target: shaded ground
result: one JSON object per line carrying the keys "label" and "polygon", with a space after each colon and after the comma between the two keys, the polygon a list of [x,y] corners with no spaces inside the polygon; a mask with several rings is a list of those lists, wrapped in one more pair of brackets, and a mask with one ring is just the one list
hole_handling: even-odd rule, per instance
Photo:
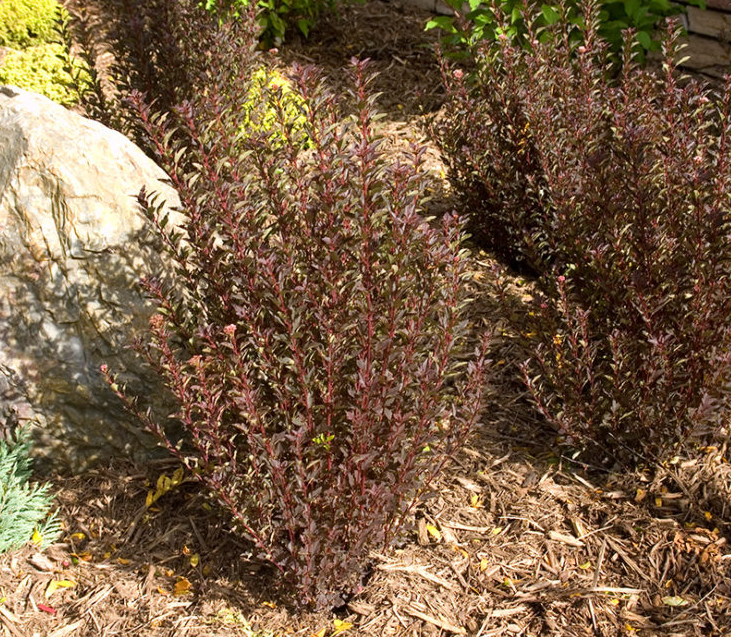
{"label": "shaded ground", "polygon": [[[438,483],[438,495],[416,511],[412,529],[396,549],[373,556],[374,571],[364,591],[343,608],[323,613],[298,613],[275,593],[269,568],[247,558],[249,547],[227,532],[191,483],[184,482],[147,507],[146,499],[161,475],[171,476],[176,466],[167,461],[140,468],[122,462],[78,477],[54,479],[65,529],[61,540],[41,556],[32,546],[0,558],[0,633],[21,636],[164,635],[292,635],[324,637],[336,634],[421,636],[463,634],[476,636],[671,635],[731,635],[731,473],[726,446],[696,448],[691,456],[644,474],[609,473],[576,463],[561,453],[550,432],[542,430],[526,402],[514,365],[527,355],[504,342],[494,352],[496,376],[493,397],[478,434]],[[421,103],[429,110],[440,106],[438,69],[425,45],[436,36],[422,32],[428,13],[375,1],[346,7],[322,23],[307,42],[295,42],[281,54],[285,65],[297,60],[317,64],[337,91],[344,86],[343,69],[352,55],[372,56],[385,117],[383,131],[395,151],[420,138]],[[428,149],[436,209],[452,207],[437,150]],[[474,303],[474,320],[490,317],[490,299],[485,294]],[[489,257],[475,253],[475,279],[490,276]]]}

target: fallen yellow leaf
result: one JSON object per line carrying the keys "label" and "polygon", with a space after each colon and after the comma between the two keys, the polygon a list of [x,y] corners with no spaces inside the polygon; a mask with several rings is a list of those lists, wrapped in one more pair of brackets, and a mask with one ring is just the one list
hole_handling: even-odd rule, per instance
{"label": "fallen yellow leaf", "polygon": [[51,580],[48,585],[45,592],[45,598],[48,599],[57,589],[62,588],[67,588],[75,586],[75,583],[69,580]]}
{"label": "fallen yellow leaf", "polygon": [[182,596],[187,594],[191,592],[191,585],[190,581],[186,578],[182,577],[175,583],[173,593],[176,596]]}
{"label": "fallen yellow leaf", "polygon": [[118,558],[117,557],[117,562],[122,565],[129,565],[131,562],[131,560],[126,558],[120,558],[122,557]]}
{"label": "fallen yellow leaf", "polygon": [[456,545],[453,545],[452,548],[456,551],[460,553],[463,557],[468,558],[469,558],[469,554],[465,550],[460,547]]}
{"label": "fallen yellow leaf", "polygon": [[78,532],[77,533],[73,533],[70,537],[72,540],[76,540],[80,541],[84,539],[86,537],[84,533]]}
{"label": "fallen yellow leaf", "polygon": [[334,619],[333,622],[335,630],[332,634],[332,636],[339,634],[348,630],[353,627],[353,624],[349,622],[340,620],[338,619]]}
{"label": "fallen yellow leaf", "polygon": [[327,629],[328,628],[324,627],[317,632],[312,634],[311,637],[324,637],[327,631]]}
{"label": "fallen yellow leaf", "polygon": [[190,556],[190,564],[193,568],[194,567],[198,566],[200,559],[199,555],[200,554],[196,553]]}
{"label": "fallen yellow leaf", "polygon": [[484,508],[484,501],[483,497],[477,494],[472,494],[470,502],[472,507],[475,508]]}
{"label": "fallen yellow leaf", "polygon": [[488,567],[489,563],[487,559],[483,557],[480,561],[480,566],[479,564],[480,571],[484,572]]}
{"label": "fallen yellow leaf", "polygon": [[276,608],[276,604],[270,601],[265,601],[261,603],[263,604],[262,605],[273,609]]}
{"label": "fallen yellow leaf", "polygon": [[579,565],[579,568],[583,570],[586,570],[590,568],[591,564],[588,560],[587,562],[584,563]]}
{"label": "fallen yellow leaf", "polygon": [[437,527],[431,524],[427,524],[426,527],[428,533],[438,541],[441,540],[442,536],[441,533]]}
{"label": "fallen yellow leaf", "polygon": [[678,596],[670,596],[662,598],[662,602],[666,605],[674,607],[687,605],[689,602],[683,598]]}

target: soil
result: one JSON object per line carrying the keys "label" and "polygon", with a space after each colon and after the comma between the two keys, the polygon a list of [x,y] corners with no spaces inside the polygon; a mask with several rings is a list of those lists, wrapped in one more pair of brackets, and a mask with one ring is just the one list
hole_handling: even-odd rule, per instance
{"label": "soil", "polygon": [[[415,512],[412,531],[386,553],[372,554],[372,573],[362,591],[342,607],[325,612],[302,612],[277,591],[270,567],[249,558],[250,547],[231,534],[190,482],[185,481],[148,506],[146,499],[161,475],[171,476],[177,466],[169,460],[138,467],[122,461],[73,477],[52,478],[64,531],[58,542],[42,553],[32,545],[0,557],[0,632],[15,637],[112,635],[273,636],[329,637],[333,635],[474,636],[706,636],[731,634],[731,466],[726,459],[727,444],[698,447],[665,466],[633,472],[614,472],[575,461],[539,423],[525,396],[515,365],[526,355],[499,341],[493,356],[495,372],[493,398],[476,435],[439,480],[436,495]],[[296,40],[282,48],[281,64],[314,63],[335,90],[344,91],[350,57],[371,57],[384,118],[381,129],[396,152],[414,141],[425,142],[421,124],[442,102],[438,66],[429,48],[438,36],[422,29],[430,14],[416,9],[376,0],[346,6],[320,23],[308,40]],[[454,207],[437,149],[427,147],[436,210]],[[477,290],[473,318],[489,322],[492,300]],[[475,278],[491,275],[491,257],[474,250]]]}

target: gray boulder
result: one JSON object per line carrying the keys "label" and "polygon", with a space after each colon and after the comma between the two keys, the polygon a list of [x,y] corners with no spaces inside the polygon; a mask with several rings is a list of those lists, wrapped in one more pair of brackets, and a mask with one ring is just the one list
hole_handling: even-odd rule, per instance
{"label": "gray boulder", "polygon": [[[13,87],[0,87],[0,413],[14,411],[20,422],[34,425],[37,451],[48,460],[35,462],[38,468],[56,467],[76,471],[115,455],[140,460],[155,452],[155,443],[121,405],[98,371],[104,362],[135,392],[161,399],[165,394],[156,378],[129,347],[137,336],[144,336],[153,307],[138,286],[140,276],[163,275],[171,270],[160,255],[159,241],[137,204],[136,196],[142,186],[160,193],[169,207],[180,205],[176,191],[161,182],[167,175],[126,137],[39,96]],[[179,222],[179,213],[171,212],[171,223]]]}

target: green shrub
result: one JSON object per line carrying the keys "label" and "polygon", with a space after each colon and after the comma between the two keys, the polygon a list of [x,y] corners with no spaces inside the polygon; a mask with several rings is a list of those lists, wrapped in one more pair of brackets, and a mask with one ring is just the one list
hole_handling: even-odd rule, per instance
{"label": "green shrub", "polygon": [[65,49],[62,44],[37,44],[24,49],[6,49],[0,65],[0,84],[7,84],[16,86],[23,89],[41,94],[60,104],[69,105],[77,103],[79,98],[75,83],[68,72],[64,58]]}
{"label": "green shrub", "polygon": [[[303,35],[307,36],[321,14],[334,8],[337,0],[257,0],[258,22],[261,29],[261,39],[266,46],[272,46],[279,45],[284,42],[287,31],[293,27],[297,28]],[[202,4],[208,11],[225,17],[235,15],[249,6],[249,0],[206,0]]]}
{"label": "green shrub", "polygon": [[53,39],[55,20],[60,7],[56,0],[1,0],[0,5],[0,46],[24,47],[41,42],[47,42]]}
{"label": "green shrub", "polygon": [[446,157],[455,190],[465,195],[473,226],[498,254],[541,273],[533,299],[515,316],[515,306],[504,306],[531,357],[523,367],[524,378],[539,411],[575,446],[599,445],[608,457],[626,462],[667,455],[697,430],[712,430],[729,418],[728,380],[731,376],[731,85],[721,97],[694,82],[678,83],[675,65],[678,30],[663,39],[665,63],[662,72],[639,67],[630,33],[625,44],[622,76],[616,78],[608,45],[599,36],[598,3],[587,2],[583,35],[575,44],[569,36],[574,25],[562,21],[543,31],[542,41],[529,30],[528,49],[505,36],[473,48],[477,70],[472,78],[444,67],[449,96],[441,126],[432,128]]}
{"label": "green shrub", "polygon": [[[493,39],[502,33],[524,44],[527,30],[524,14],[527,4],[529,13],[533,15],[533,27],[542,28],[562,20],[576,27],[567,33],[574,41],[582,36],[583,21],[580,1],[545,3],[541,4],[535,0],[497,0],[485,2],[481,0],[469,0],[467,12],[463,11],[464,0],[445,0],[446,4],[453,9],[455,16],[439,16],[432,19],[426,24],[426,29],[440,28],[448,34],[442,40],[447,49],[457,55],[464,54],[465,49],[484,39]],[[660,43],[657,37],[657,28],[669,17],[684,12],[684,6],[668,0],[601,0],[600,5],[598,34],[608,42],[615,53],[620,51],[624,42],[623,34],[625,30],[632,29],[640,57],[644,59],[644,51],[660,51]],[[705,0],[689,0],[688,4],[705,7]]]}
{"label": "green shrub", "polygon": [[60,533],[60,525],[55,514],[51,514],[52,498],[49,494],[50,485],[29,484],[29,480],[31,476],[30,443],[26,432],[21,431],[14,440],[6,441],[0,439],[0,553],[18,548],[32,540],[43,548],[53,542]]}
{"label": "green shrub", "polygon": [[287,134],[287,130],[281,129],[278,108],[283,108],[286,127],[291,135],[301,138],[303,144],[307,145],[308,141],[306,136],[307,118],[307,105],[299,94],[293,90],[290,81],[278,71],[263,66],[255,70],[251,79],[251,89],[243,106],[243,114],[240,132],[250,129],[254,131],[273,133],[271,137],[272,142],[279,144],[283,143]]}

